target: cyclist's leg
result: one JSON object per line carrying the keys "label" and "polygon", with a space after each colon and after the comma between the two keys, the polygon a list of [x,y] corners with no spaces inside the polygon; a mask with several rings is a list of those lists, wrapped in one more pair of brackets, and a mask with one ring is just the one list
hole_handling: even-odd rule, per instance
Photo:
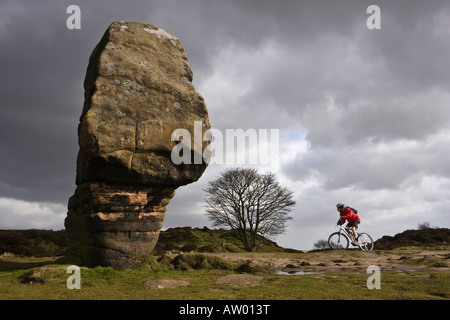
{"label": "cyclist's leg", "polygon": [[358,237],[358,235],[356,231],[356,227],[354,226],[352,226],[352,233],[356,241]]}
{"label": "cyclist's leg", "polygon": [[345,231],[346,229],[347,233],[351,234],[351,225],[352,227],[351,223],[347,223],[346,227],[345,225]]}
{"label": "cyclist's leg", "polygon": [[354,236],[353,227],[354,227],[353,225],[353,221],[351,224],[350,222],[345,226],[347,227],[345,227],[348,234]]}
{"label": "cyclist's leg", "polygon": [[346,228],[348,233],[353,236],[355,241],[356,241],[358,236],[356,232],[356,230],[358,222],[357,221],[353,221],[355,222],[349,223],[347,224]]}
{"label": "cyclist's leg", "polygon": [[353,233],[354,234],[356,241],[358,237],[358,232],[357,234],[356,229],[357,229],[360,222],[356,221],[354,221],[353,224],[353,229],[352,227]]}

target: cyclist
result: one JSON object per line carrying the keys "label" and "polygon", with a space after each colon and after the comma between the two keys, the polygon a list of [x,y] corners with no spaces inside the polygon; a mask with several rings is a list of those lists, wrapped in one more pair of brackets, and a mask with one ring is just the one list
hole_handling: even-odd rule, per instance
{"label": "cyclist", "polygon": [[352,235],[353,233],[354,239],[352,242],[353,245],[358,245],[358,240],[357,242],[358,236],[356,230],[361,221],[359,216],[349,207],[342,203],[338,203],[336,206],[337,210],[340,214],[340,218],[338,221],[338,225],[342,225],[347,219],[348,223],[345,228],[346,228],[347,232],[351,231]]}

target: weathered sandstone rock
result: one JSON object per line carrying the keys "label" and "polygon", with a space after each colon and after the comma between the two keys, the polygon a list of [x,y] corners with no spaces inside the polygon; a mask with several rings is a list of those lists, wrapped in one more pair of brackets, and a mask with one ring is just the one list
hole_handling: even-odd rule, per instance
{"label": "weathered sandstone rock", "polygon": [[[177,38],[155,26],[133,22],[114,22],[109,26],[100,42],[91,54],[84,84],[85,100],[78,130],[80,148],[77,161],[76,191],[69,201],[65,225],[69,235],[72,253],[81,257],[86,265],[105,265],[120,269],[127,268],[145,259],[151,252],[157,241],[167,205],[174,194],[176,188],[198,180],[206,168],[206,164],[174,164],[171,159],[171,151],[178,142],[170,138],[175,129],[184,129],[194,133],[194,121],[202,121],[202,135],[210,126],[206,107],[203,98],[195,90],[191,82],[193,77],[184,48]],[[194,149],[190,154],[194,159]]]}

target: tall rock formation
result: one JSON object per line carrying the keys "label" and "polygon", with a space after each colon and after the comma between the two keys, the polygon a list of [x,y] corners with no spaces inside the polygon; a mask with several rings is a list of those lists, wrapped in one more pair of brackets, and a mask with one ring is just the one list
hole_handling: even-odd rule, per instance
{"label": "tall rock formation", "polygon": [[[199,179],[206,167],[204,161],[199,164],[194,163],[194,153],[200,148],[194,148],[194,121],[198,132],[201,123],[201,135],[210,127],[207,110],[203,99],[191,83],[193,76],[184,48],[177,38],[156,26],[133,22],[114,22],[109,27],[91,55],[84,84],[85,100],[78,130],[79,150],[77,161],[76,191],[69,201],[65,224],[72,253],[81,257],[84,264],[89,266],[102,265],[122,269],[130,267],[148,257],[156,244],[167,206],[177,187],[193,182]],[[176,129],[184,129],[191,133],[191,143],[182,143],[191,147],[192,164],[185,163],[175,164],[171,158],[171,153],[177,142],[171,135]],[[206,147],[206,142],[202,142],[201,151]]]}

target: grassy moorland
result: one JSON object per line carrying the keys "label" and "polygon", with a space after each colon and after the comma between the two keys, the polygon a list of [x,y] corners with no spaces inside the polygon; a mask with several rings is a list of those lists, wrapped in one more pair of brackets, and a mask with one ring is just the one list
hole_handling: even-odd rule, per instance
{"label": "grassy moorland", "polygon": [[[369,290],[366,283],[369,276],[366,272],[366,268],[356,261],[365,259],[354,257],[355,252],[347,251],[339,254],[340,258],[330,257],[336,263],[331,263],[335,268],[321,268],[312,269],[311,262],[306,274],[280,274],[261,270],[251,273],[241,273],[232,270],[216,269],[212,266],[198,269],[184,270],[172,270],[154,260],[142,264],[133,269],[118,271],[108,267],[81,268],[81,289],[67,289],[66,280],[70,275],[66,271],[68,264],[63,259],[51,258],[29,258],[4,255],[0,259],[0,299],[168,299],[288,299],[357,299],[450,299],[450,273],[447,268],[426,267],[421,269],[416,267],[421,265],[420,259],[413,258],[399,263],[404,268],[381,269],[380,289]],[[282,253],[271,259],[284,259],[304,261],[314,261],[314,257],[307,253],[302,254]],[[151,287],[151,282],[160,279],[172,280],[173,285]],[[235,281],[221,282],[222,277],[232,275],[247,275],[248,280],[237,277]],[[400,257],[417,254],[418,249],[403,250]],[[357,268],[346,268],[341,261],[359,264]],[[255,254],[248,258],[257,260],[259,256]],[[185,285],[174,287],[180,281],[184,281]],[[314,255],[326,255],[325,251]],[[447,256],[450,250],[445,250]],[[357,253],[362,256],[367,253]]]}
{"label": "grassy moorland", "polygon": [[[77,263],[68,256],[29,256],[3,252],[0,256],[0,299],[5,300],[15,299],[76,300],[94,299],[135,300],[201,300],[205,299],[222,300],[295,300],[299,299],[330,300],[380,300],[418,299],[423,300],[450,300],[450,247],[446,244],[429,246],[399,247],[388,250],[375,250],[367,253],[357,250],[336,251],[296,252],[277,249],[249,253],[239,250],[239,246],[230,239],[220,241],[208,251],[203,247],[212,244],[212,240],[205,241],[194,232],[202,232],[206,235],[206,231],[195,230],[189,235],[196,243],[186,248],[187,243],[179,243],[185,250],[168,245],[171,241],[163,241],[156,255],[132,269],[118,271],[108,267],[80,268],[81,289],[68,289],[67,280],[71,275],[66,272],[68,266]],[[378,266],[380,270],[380,289],[368,289],[367,282],[372,273],[367,273],[367,268],[372,265]],[[39,246],[58,252],[57,246],[42,241]]]}

